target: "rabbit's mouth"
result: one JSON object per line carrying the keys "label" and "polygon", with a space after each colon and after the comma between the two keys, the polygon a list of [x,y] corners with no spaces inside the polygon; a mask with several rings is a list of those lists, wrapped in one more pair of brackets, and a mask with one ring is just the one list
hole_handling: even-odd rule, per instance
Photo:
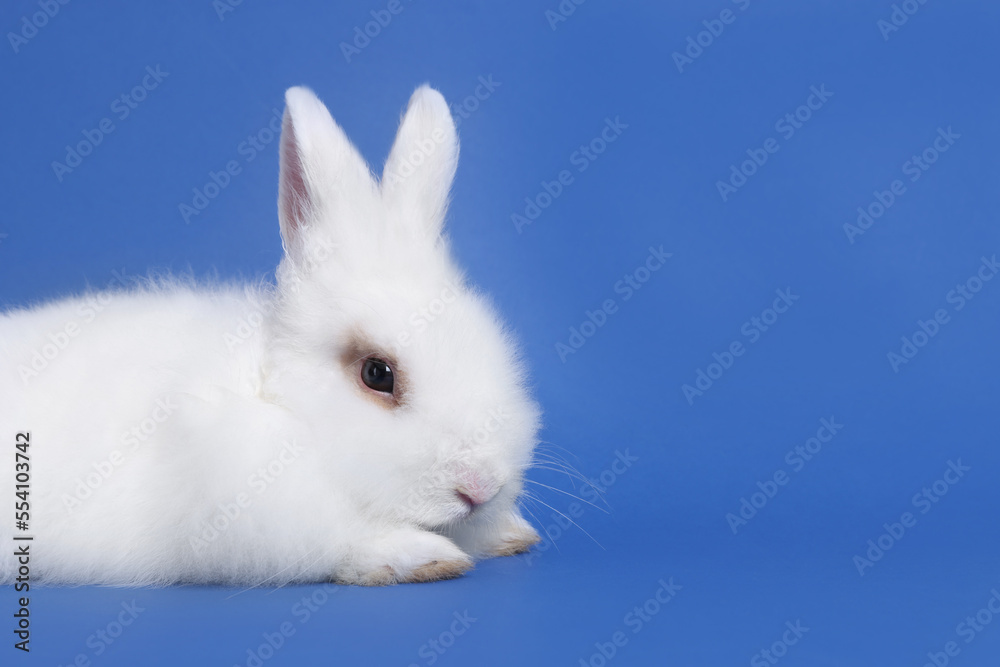
{"label": "rabbit's mouth", "polygon": [[440,518],[422,523],[423,528],[442,534],[460,525],[476,520],[492,511],[492,506],[497,503],[493,499],[498,495],[494,492],[487,497],[463,487],[459,487],[452,492],[451,497],[442,505]]}
{"label": "rabbit's mouth", "polygon": [[466,492],[460,489],[456,489],[456,495],[463,503],[467,505],[469,515],[475,512],[476,508],[480,506],[483,502],[478,501]]}
{"label": "rabbit's mouth", "polygon": [[[487,496],[479,492],[460,486],[454,490],[454,502],[449,503],[449,512],[452,516],[442,526],[442,528],[468,521],[482,514],[485,510],[484,506],[488,505],[496,493],[492,493]],[[455,507],[453,512],[451,506]]]}

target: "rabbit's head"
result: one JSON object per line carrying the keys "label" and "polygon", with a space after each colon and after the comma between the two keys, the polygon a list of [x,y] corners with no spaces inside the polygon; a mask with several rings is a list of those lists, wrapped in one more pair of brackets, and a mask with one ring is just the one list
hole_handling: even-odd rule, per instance
{"label": "rabbit's head", "polygon": [[513,343],[485,298],[467,285],[451,258],[443,225],[458,154],[458,140],[449,109],[439,92],[423,85],[411,97],[381,179],[377,180],[320,100],[309,89],[293,88],[287,92],[280,151],[279,216],[285,255],[278,269],[277,299],[267,319],[268,359],[264,390],[308,427],[331,485],[347,491],[368,514],[438,529],[512,505],[522,491],[522,478],[536,440],[540,412],[526,391],[524,375]]}

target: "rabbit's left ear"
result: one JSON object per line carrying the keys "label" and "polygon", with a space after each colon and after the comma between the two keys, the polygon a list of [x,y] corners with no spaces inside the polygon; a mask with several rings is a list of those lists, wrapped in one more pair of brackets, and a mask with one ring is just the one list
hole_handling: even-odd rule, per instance
{"label": "rabbit's left ear", "polygon": [[367,165],[330,115],[327,109],[310,89],[294,86],[286,92],[286,107],[283,119],[280,148],[279,217],[282,238],[287,252],[293,261],[301,262],[315,241],[316,233],[328,234],[339,239],[364,235],[369,221],[357,211],[369,211],[378,201],[378,191]]}
{"label": "rabbit's left ear", "polygon": [[383,201],[395,219],[400,220],[410,231],[422,236],[438,237],[442,229],[458,157],[458,140],[455,125],[442,94],[424,84],[416,90],[411,97],[384,169],[381,185]]}

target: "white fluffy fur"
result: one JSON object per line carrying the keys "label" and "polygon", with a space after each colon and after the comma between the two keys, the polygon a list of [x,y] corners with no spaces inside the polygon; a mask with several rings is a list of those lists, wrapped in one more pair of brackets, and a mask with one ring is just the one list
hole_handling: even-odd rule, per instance
{"label": "white fluffy fur", "polygon": [[[466,286],[441,232],[459,148],[454,125],[442,95],[424,85],[413,94],[379,182],[315,95],[302,87],[288,90],[282,136],[279,216],[286,255],[277,270],[277,285],[197,286],[169,279],[0,314],[0,402],[3,463],[0,467],[0,545],[0,583],[11,583],[17,567],[11,553],[14,433],[30,430],[32,578],[50,583],[141,585],[195,582],[250,584],[329,580],[366,585],[458,576],[478,557],[522,551],[538,538],[517,510],[523,476],[536,441],[539,411],[528,395],[514,348],[485,299]],[[359,358],[367,353],[395,360],[400,404],[384,402],[359,382]],[[72,321],[80,330],[36,377],[26,374],[35,355]],[[471,489],[488,501],[471,512],[455,490]],[[89,474],[113,472],[76,505]],[[255,472],[278,460],[283,470],[268,483]],[[151,420],[159,399],[172,413],[159,423]],[[145,422],[146,431],[144,440],[125,435]],[[97,314],[85,299],[107,302]],[[426,318],[429,306],[444,312]]]}

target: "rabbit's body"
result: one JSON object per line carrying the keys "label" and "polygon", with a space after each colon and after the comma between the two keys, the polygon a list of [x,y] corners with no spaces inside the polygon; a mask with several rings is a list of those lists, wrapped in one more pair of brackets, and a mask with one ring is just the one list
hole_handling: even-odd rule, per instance
{"label": "rabbit's body", "polygon": [[[28,533],[35,537],[36,573],[56,582],[153,583],[190,579],[255,579],[285,555],[306,548],[302,533],[259,535],[263,515],[289,501],[285,487],[303,490],[309,479],[296,479],[296,468],[311,465],[293,442],[294,459],[287,452],[294,426],[276,418],[278,410],[258,398],[263,338],[259,322],[266,295],[234,289],[202,291],[182,286],[143,291],[95,294],[0,318],[0,338],[6,353],[0,365],[0,398],[11,425],[31,433],[31,516]],[[294,504],[283,507],[284,519],[269,528],[277,532],[301,522],[314,525],[323,517]],[[80,328],[56,355],[50,335],[74,321]],[[261,465],[272,482],[262,494],[253,471]],[[0,482],[4,497],[13,497],[13,474],[5,474]],[[265,471],[269,461],[278,460],[282,469],[276,477]],[[199,567],[196,556],[211,554],[212,568]],[[279,432],[273,439],[262,437],[269,427]],[[52,359],[41,365],[46,345]]]}
{"label": "rabbit's body", "polygon": [[[193,581],[253,584],[327,580],[369,585],[454,577],[471,566],[471,557],[517,552],[538,539],[515,506],[535,439],[538,411],[524,392],[521,372],[505,333],[482,298],[466,288],[439,233],[457,150],[453,125],[440,96],[424,87],[415,93],[388,166],[405,167],[423,138],[436,137],[418,170],[396,185],[361,181],[367,169],[311,92],[292,89],[282,137],[282,232],[288,254],[279,268],[277,286],[196,286],[170,281],[81,297],[0,316],[0,399],[5,437],[30,431],[31,516],[27,533],[34,536],[32,578],[65,583],[156,584]],[[0,558],[0,582],[12,582],[18,564],[7,549]],[[13,497],[14,469],[4,465],[0,496]],[[0,517],[0,540],[8,544],[15,527],[10,515]]]}

